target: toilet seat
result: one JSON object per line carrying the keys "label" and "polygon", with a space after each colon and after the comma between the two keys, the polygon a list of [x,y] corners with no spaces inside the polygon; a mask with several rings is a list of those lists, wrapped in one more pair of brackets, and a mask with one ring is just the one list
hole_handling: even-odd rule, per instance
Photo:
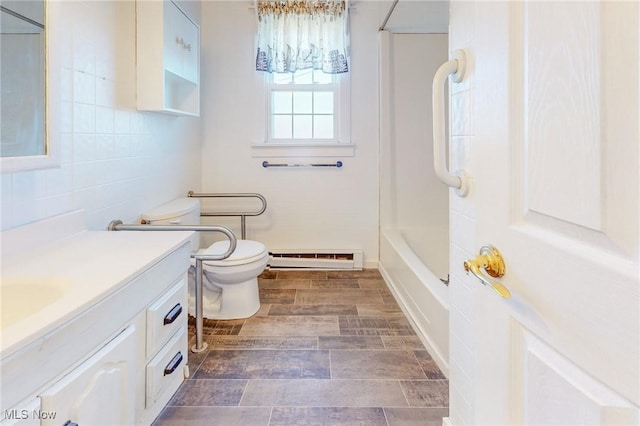
{"label": "toilet seat", "polygon": [[[268,253],[264,244],[256,241],[248,240],[237,240],[236,248],[232,254],[226,259],[215,261],[205,261],[203,262],[205,266],[227,267],[232,266],[243,265],[262,260]],[[226,252],[229,246],[229,241],[224,240],[214,243],[200,254],[215,255],[220,255]]]}

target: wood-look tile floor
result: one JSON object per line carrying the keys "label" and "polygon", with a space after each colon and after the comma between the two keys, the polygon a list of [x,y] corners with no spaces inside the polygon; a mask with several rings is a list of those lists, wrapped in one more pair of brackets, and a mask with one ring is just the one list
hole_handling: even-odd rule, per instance
{"label": "wood-look tile floor", "polygon": [[[190,378],[184,382],[153,425],[183,425],[265,426],[272,425],[385,425],[441,425],[448,412],[448,382],[414,332],[377,270],[358,271],[266,271],[258,277],[262,307],[253,317],[242,320],[205,320],[204,336],[209,348],[200,354],[189,353]],[[189,329],[193,341],[193,325]]]}

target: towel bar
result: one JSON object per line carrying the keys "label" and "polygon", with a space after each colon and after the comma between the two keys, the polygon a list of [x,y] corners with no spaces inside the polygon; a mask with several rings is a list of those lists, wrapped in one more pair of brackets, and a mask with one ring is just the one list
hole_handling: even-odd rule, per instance
{"label": "towel bar", "polygon": [[338,161],[335,163],[274,163],[270,163],[267,161],[263,161],[261,165],[265,168],[272,167],[332,167],[341,168],[343,165],[342,161]]}

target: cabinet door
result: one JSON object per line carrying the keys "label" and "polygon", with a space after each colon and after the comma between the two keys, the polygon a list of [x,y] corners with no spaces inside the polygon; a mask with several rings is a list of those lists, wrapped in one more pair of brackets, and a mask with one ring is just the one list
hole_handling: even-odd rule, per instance
{"label": "cabinet door", "polygon": [[180,36],[184,43],[182,53],[182,77],[192,82],[197,83],[199,82],[199,30],[196,24],[191,21],[188,17],[183,14],[182,17],[183,18],[180,24]]}
{"label": "cabinet door", "polygon": [[132,324],[91,357],[49,389],[40,395],[41,401],[41,411],[47,413],[55,413],[55,416],[40,420],[42,425],[59,425],[68,420],[81,425],[122,425],[134,423],[134,385],[136,352],[135,348],[136,332],[135,328]]}
{"label": "cabinet door", "polygon": [[179,76],[182,76],[182,61],[184,38],[182,35],[182,22],[185,18],[184,15],[174,3],[168,0],[165,0],[163,4],[164,8],[163,14],[164,36],[164,56],[163,60],[165,70]]}

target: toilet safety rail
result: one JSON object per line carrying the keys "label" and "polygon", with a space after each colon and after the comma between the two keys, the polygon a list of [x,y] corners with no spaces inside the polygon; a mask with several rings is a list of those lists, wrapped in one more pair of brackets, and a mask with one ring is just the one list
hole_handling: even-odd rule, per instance
{"label": "toilet safety rail", "polygon": [[191,257],[195,259],[195,307],[196,321],[195,328],[196,342],[191,348],[192,352],[198,353],[204,351],[207,347],[207,343],[203,341],[203,268],[202,261],[221,260],[226,259],[235,251],[237,244],[237,239],[232,230],[225,226],[221,225],[178,225],[126,224],[119,220],[114,220],[108,224],[108,231],[185,231],[208,232],[216,232],[224,234],[229,239],[229,248],[223,253],[219,255],[191,254]]}
{"label": "toilet safety rail", "polygon": [[246,239],[246,216],[259,216],[266,211],[267,205],[267,201],[263,195],[256,193],[196,193],[193,191],[189,191],[187,195],[194,198],[258,198],[261,202],[261,208],[256,211],[232,211],[228,212],[222,211],[219,212],[215,211],[202,211],[200,216],[215,217],[241,217],[241,239]]}

